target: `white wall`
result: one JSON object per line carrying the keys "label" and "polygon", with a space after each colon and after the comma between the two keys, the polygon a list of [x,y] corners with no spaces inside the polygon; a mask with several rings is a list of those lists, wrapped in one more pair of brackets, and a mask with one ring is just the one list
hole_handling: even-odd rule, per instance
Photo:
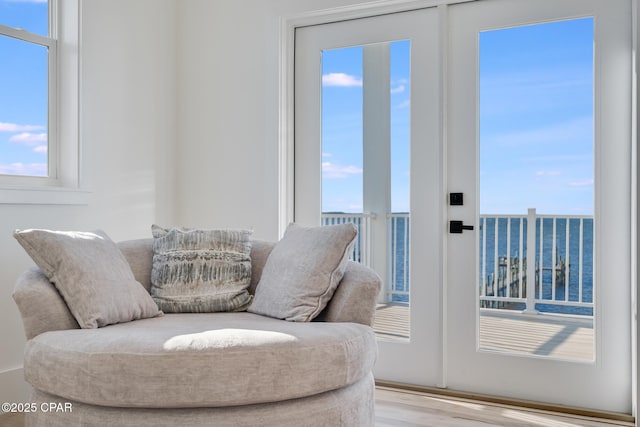
{"label": "white wall", "polygon": [[180,2],[178,14],[179,51],[178,55],[179,149],[178,154],[179,186],[177,219],[182,225],[232,227],[252,227],[257,238],[273,240],[278,239],[278,143],[279,51],[280,17],[364,2],[351,0],[190,0]]}
{"label": "white wall", "polygon": [[0,401],[24,401],[25,390],[21,368],[25,338],[18,311],[11,297],[14,281],[32,262],[13,238],[12,231],[17,228],[86,229],[102,228],[115,240],[150,236],[150,225],[154,222],[166,224],[174,222],[174,145],[176,130],[175,1],[171,0],[84,0],[82,4],[81,99],[81,140],[85,183],[91,190],[88,206],[0,205]]}

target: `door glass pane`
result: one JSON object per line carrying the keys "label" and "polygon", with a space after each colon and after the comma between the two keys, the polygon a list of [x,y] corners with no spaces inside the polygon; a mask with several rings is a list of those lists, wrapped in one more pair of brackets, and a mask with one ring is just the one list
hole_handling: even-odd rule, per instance
{"label": "door glass pane", "polygon": [[362,46],[323,51],[322,62],[323,69],[322,76],[322,207],[323,213],[363,214],[363,185],[362,174],[363,170],[362,87]]}
{"label": "door glass pane", "polygon": [[479,289],[479,348],[486,350],[570,359],[594,360],[594,210],[594,55],[593,18],[585,18],[482,32],[479,37],[480,137],[480,178]]}
{"label": "door glass pane", "polygon": [[391,106],[390,110],[391,122],[391,151],[390,155],[391,165],[391,245],[392,249],[391,260],[393,292],[390,299],[395,303],[409,303],[409,235],[409,216],[410,208],[409,204],[410,144],[410,80],[409,76],[410,56],[410,41],[399,41],[390,44],[391,62]]}
{"label": "door glass pane", "polygon": [[327,50],[322,53],[322,224],[329,225],[350,222],[357,224],[359,233],[352,258],[373,268],[383,280],[383,290],[379,298],[375,328],[378,336],[388,339],[409,339],[409,303],[410,297],[409,270],[409,183],[410,41],[395,41],[386,43]]}

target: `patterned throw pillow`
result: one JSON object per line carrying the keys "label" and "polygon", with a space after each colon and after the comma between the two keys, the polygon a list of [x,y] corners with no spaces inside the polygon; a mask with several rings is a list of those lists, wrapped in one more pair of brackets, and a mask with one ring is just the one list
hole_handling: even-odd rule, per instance
{"label": "patterned throw pillow", "polygon": [[81,328],[95,328],[117,323],[157,316],[162,314],[144,287],[136,281],[130,266],[117,246],[104,232],[56,231],[39,229],[15,230],[14,236],[42,271],[54,284]]}
{"label": "patterned throw pillow", "polygon": [[207,312],[244,311],[253,300],[248,291],[251,277],[251,230],[204,230],[180,228],[166,229],[153,224],[153,263],[151,277],[151,295],[158,306],[165,312]]}
{"label": "patterned throw pillow", "polygon": [[318,227],[306,227],[291,223],[288,227],[283,237],[275,246],[268,258],[256,289],[254,301],[248,311],[284,320],[305,322],[310,321],[320,314],[332,297],[344,274],[357,234],[357,227],[353,224],[347,224]]}

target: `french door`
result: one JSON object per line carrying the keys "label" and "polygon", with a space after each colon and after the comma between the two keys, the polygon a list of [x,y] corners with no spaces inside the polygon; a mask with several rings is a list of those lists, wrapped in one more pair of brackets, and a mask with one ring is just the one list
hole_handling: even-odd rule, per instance
{"label": "french door", "polygon": [[441,238],[442,212],[434,207],[442,197],[440,137],[439,83],[438,42],[438,13],[434,8],[296,29],[295,79],[295,221],[317,225],[348,221],[358,224],[359,234],[354,259],[372,266],[383,279],[384,287],[379,299],[377,329],[380,354],[376,368],[376,377],[408,382],[435,384],[440,382],[441,351],[441,332],[440,276],[442,257],[439,245],[432,245]]}
{"label": "french door", "polygon": [[360,234],[352,258],[376,269],[384,284],[378,303],[375,329],[379,339],[379,357],[374,373],[377,379],[630,413],[631,402],[630,301],[630,154],[631,56],[630,1],[564,0],[482,0],[297,28],[295,36],[295,163],[294,220],[313,225],[355,222]]}
{"label": "french door", "polygon": [[448,218],[474,225],[476,229],[447,235],[447,322],[446,336],[447,386],[456,389],[628,413],[631,408],[630,290],[631,98],[631,3],[623,0],[611,2],[574,0],[548,1],[487,0],[449,7],[449,57],[447,173],[449,191],[464,192],[464,205],[448,206]]}

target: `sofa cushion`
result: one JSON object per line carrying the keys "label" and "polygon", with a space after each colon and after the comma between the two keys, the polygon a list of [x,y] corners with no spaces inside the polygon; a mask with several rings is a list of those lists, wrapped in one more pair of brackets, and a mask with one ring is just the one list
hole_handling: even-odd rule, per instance
{"label": "sofa cushion", "polygon": [[256,288],[254,301],[247,311],[285,320],[307,322],[319,315],[332,297],[343,275],[357,235],[357,227],[353,224],[346,224],[318,227],[306,227],[293,223],[288,226],[282,239],[277,243],[267,259],[260,281]]}
{"label": "sofa cushion", "polygon": [[[145,239],[129,240],[118,242],[117,245],[129,263],[136,279],[150,292],[151,288],[151,282],[150,277],[152,268],[153,248],[153,238],[147,238]],[[254,295],[256,287],[260,279],[266,261],[275,244],[276,243],[253,239],[251,246],[251,281],[248,290],[251,295]]]}
{"label": "sofa cushion", "polygon": [[177,228],[166,229],[153,224],[153,265],[151,275],[151,294],[154,300],[164,312],[212,312],[245,310],[251,302],[252,298],[248,291],[251,278],[251,230],[208,230]]}
{"label": "sofa cushion", "polygon": [[245,312],[231,313],[173,314],[90,330],[48,331],[27,342],[24,363],[25,378],[36,389],[76,401],[105,406],[136,407],[216,407],[271,402],[313,395],[352,384],[370,373],[375,361],[377,348],[373,330],[368,326],[350,323],[330,323],[318,322],[304,323],[286,322]]}
{"label": "sofa cushion", "polygon": [[61,294],[74,317],[82,328],[95,328],[118,322],[126,322],[141,318],[157,316],[162,314],[147,292],[140,283],[136,281],[129,265],[117,246],[104,232],[57,231],[38,229],[16,230],[14,236]]}

